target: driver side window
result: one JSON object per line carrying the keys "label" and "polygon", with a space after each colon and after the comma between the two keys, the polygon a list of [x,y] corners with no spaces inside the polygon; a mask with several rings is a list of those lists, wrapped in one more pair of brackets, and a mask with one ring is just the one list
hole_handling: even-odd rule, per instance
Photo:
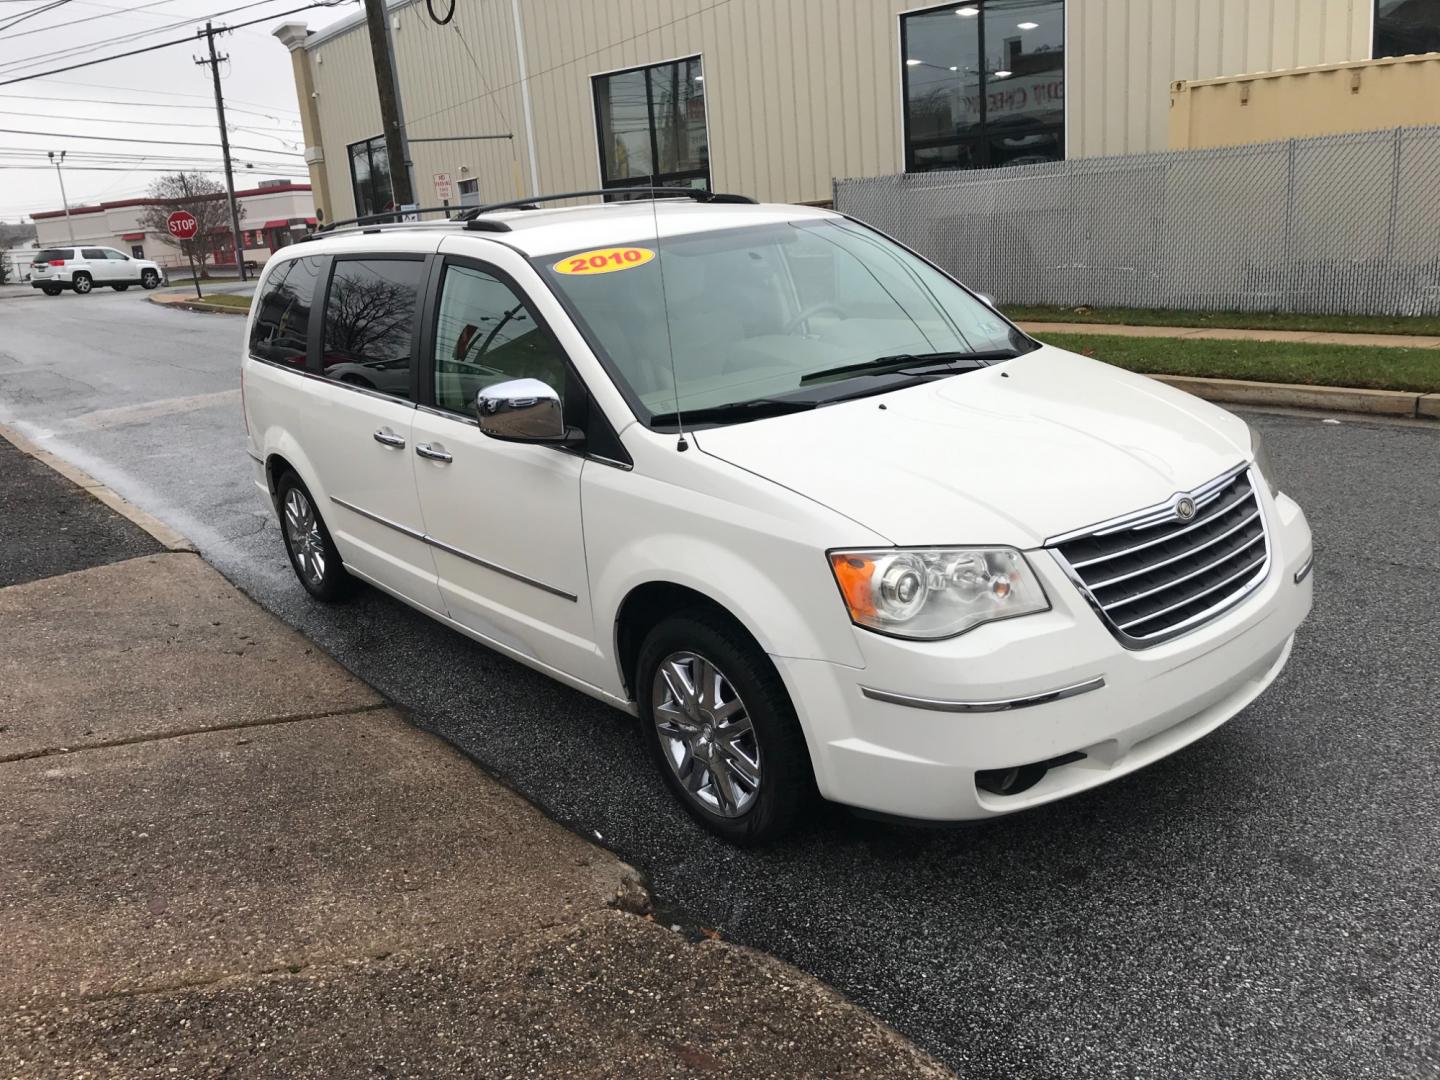
{"label": "driver side window", "polygon": [[566,384],[566,362],[561,348],[538,323],[532,311],[510,286],[492,275],[466,266],[454,265],[447,267],[440,294],[433,369],[435,405],[470,416],[480,389],[513,379],[536,378],[564,395]]}

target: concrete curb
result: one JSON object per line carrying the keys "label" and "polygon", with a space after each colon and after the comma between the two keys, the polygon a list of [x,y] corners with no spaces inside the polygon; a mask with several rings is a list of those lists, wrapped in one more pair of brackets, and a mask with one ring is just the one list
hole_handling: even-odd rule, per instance
{"label": "concrete curb", "polygon": [[1149,375],[1154,379],[1213,402],[1281,407],[1410,418],[1440,418],[1440,394],[1294,384],[1278,384],[1237,380],[1165,375]]}
{"label": "concrete curb", "polygon": [[1023,321],[1017,324],[1030,333],[1039,336],[1051,333],[1142,338],[1178,338],[1194,340],[1267,342],[1287,344],[1332,345],[1373,348],[1410,348],[1429,349],[1440,348],[1440,336],[1351,332],[1209,327],[1164,326],[1040,321]]}
{"label": "concrete curb", "polygon": [[0,424],[0,435],[23,453],[39,461],[84,490],[149,535],[170,552],[199,553],[191,541],[141,508],[130,502],[79,468],[60,457],[37,446],[25,436],[8,425]]}
{"label": "concrete curb", "polygon": [[249,314],[248,309],[243,309],[211,304],[201,301],[182,299],[173,299],[154,296],[146,297],[148,302],[164,307],[198,312],[236,315],[245,316]]}

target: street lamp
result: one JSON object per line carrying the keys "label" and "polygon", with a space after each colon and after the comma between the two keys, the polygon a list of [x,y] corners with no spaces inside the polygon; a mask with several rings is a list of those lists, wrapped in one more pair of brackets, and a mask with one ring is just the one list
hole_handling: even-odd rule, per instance
{"label": "street lamp", "polygon": [[69,238],[72,245],[76,242],[66,194],[63,181],[63,174],[61,168],[66,152],[62,150],[57,159],[55,151],[49,151],[48,156],[51,162],[55,165],[59,182]]}

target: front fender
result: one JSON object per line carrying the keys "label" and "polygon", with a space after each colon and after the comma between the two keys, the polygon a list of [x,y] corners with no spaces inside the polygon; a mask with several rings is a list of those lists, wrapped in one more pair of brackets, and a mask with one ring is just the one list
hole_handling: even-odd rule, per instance
{"label": "front fender", "polygon": [[808,552],[814,559],[802,561],[799,550],[780,543],[765,567],[721,543],[682,533],[660,533],[641,536],[615,549],[599,568],[592,567],[592,596],[597,619],[609,618],[611,647],[618,663],[618,616],[627,597],[636,589],[655,582],[684,586],[714,601],[744,626],[768,655],[823,660],[860,668],[865,664],[822,552]]}

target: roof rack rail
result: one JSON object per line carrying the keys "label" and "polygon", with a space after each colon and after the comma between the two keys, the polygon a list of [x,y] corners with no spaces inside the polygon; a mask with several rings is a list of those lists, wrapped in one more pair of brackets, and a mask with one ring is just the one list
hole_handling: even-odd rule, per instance
{"label": "roof rack rail", "polygon": [[379,230],[384,227],[403,227],[420,223],[406,218],[425,213],[445,213],[449,222],[473,231],[510,232],[511,228],[503,221],[481,218],[484,214],[505,209],[538,210],[541,203],[596,196],[645,195],[656,197],[687,198],[694,202],[732,204],[755,204],[756,200],[744,195],[713,192],[701,189],[669,187],[614,187],[536,196],[472,207],[436,206],[404,210],[392,210],[321,224],[300,239],[314,239],[342,229],[349,231]]}
{"label": "roof rack rail", "polygon": [[467,207],[441,206],[433,206],[402,210],[398,209],[379,212],[348,219],[344,219],[318,225],[312,232],[323,233],[332,231],[343,226],[363,227],[369,225],[398,224],[414,224],[417,222],[404,220],[406,216],[427,213],[453,212],[458,209],[462,211],[460,215],[449,220],[460,222],[464,220],[464,212],[471,209]]}
{"label": "roof rack rail", "polygon": [[468,229],[487,230],[490,223],[480,224],[480,215],[496,211],[510,209],[531,210],[540,208],[537,204],[585,197],[642,194],[676,198],[681,197],[702,203],[755,204],[756,200],[744,195],[714,192],[702,189],[670,187],[642,187],[614,187],[528,197],[469,208],[462,214]]}

